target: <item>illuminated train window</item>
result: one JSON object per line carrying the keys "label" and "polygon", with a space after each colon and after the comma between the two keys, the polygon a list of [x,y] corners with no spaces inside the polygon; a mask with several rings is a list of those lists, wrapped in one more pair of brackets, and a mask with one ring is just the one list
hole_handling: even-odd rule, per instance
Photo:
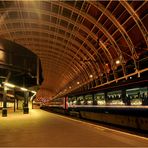
{"label": "illuminated train window", "polygon": [[148,87],[141,87],[143,88],[139,88],[127,89],[126,92],[126,96],[127,100],[129,100],[131,105],[144,105],[148,103],[148,99],[147,101],[148,95]]}
{"label": "illuminated train window", "polygon": [[105,97],[104,93],[97,93],[96,95],[95,93],[94,100],[94,105],[106,105],[105,98]]}
{"label": "illuminated train window", "polygon": [[125,105],[122,99],[121,94],[121,90],[117,91],[108,92],[107,97],[107,104],[110,105]]}
{"label": "illuminated train window", "polygon": [[92,105],[93,104],[93,100],[92,95],[86,95],[85,97],[84,104],[87,105]]}
{"label": "illuminated train window", "polygon": [[78,98],[77,96],[77,103],[75,104],[79,105],[84,104],[84,97],[83,96],[79,96]]}

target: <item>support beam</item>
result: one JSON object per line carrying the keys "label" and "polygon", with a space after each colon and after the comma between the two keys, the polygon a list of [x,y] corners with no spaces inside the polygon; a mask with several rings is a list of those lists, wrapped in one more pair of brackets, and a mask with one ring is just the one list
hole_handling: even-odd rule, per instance
{"label": "support beam", "polygon": [[7,86],[4,85],[3,98],[3,104],[2,113],[2,117],[7,117],[7,100],[6,96],[7,92]]}
{"label": "support beam", "polygon": [[16,100],[17,105],[16,109],[17,108],[18,111],[18,97]]}
{"label": "support beam", "polygon": [[27,91],[25,92],[24,93],[24,99],[23,108],[23,112],[24,114],[28,114],[29,112],[28,104],[29,92]]}
{"label": "support beam", "polygon": [[33,106],[33,98],[31,102],[32,102],[32,109],[34,109]]}
{"label": "support beam", "polygon": [[40,76],[39,71],[39,66],[40,62],[39,64],[39,58],[37,56],[37,80],[36,78],[37,82],[37,85],[39,85],[39,74]]}
{"label": "support beam", "polygon": [[16,110],[16,100],[15,89],[13,90],[14,96],[14,113]]}
{"label": "support beam", "polygon": [[[8,87],[7,89],[7,87],[4,83],[3,86],[4,84],[3,98],[3,104],[2,113],[2,117],[7,117],[7,97],[6,96]],[[11,72],[9,72],[5,80],[5,82],[9,82],[8,81],[11,75]]]}

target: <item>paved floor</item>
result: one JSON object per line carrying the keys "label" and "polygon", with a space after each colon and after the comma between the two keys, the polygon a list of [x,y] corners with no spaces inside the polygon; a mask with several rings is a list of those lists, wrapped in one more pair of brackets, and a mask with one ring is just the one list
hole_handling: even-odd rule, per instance
{"label": "paved floor", "polygon": [[25,115],[21,112],[12,113],[12,112],[8,114],[8,117],[0,117],[0,147],[6,147],[4,146],[11,147],[9,146],[18,147],[73,147],[107,147],[105,146],[112,147],[148,147],[148,138],[145,138],[134,135],[128,134],[118,131],[108,129],[100,126],[94,125],[80,121],[76,121],[75,119],[72,119],[51,113],[38,109],[30,110],[30,114],[25,114]]}

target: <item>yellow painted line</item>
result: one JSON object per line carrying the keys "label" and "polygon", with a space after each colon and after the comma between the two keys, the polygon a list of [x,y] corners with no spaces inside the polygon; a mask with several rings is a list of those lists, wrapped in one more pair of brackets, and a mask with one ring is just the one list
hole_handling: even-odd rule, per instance
{"label": "yellow painted line", "polygon": [[115,132],[126,135],[131,136],[145,140],[148,140],[148,138],[137,135],[131,134],[132,133],[128,133],[121,131],[117,131],[119,130],[112,129],[98,125],[94,125],[94,124],[82,121],[77,120],[75,119],[60,115],[56,114],[54,114],[61,117],[67,119],[77,122],[81,123],[86,124],[95,128],[99,130],[103,130],[101,131],[106,130],[107,130]]}

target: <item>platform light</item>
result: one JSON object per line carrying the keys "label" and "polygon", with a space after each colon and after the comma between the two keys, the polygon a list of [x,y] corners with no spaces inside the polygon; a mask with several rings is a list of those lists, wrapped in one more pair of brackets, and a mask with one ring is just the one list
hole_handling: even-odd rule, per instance
{"label": "platform light", "polygon": [[138,71],[138,79],[140,77],[140,73]]}
{"label": "platform light", "polygon": [[94,76],[92,74],[88,77],[92,78]]}
{"label": "platform light", "polygon": [[71,89],[71,86],[69,86],[69,89]]}
{"label": "platform light", "polygon": [[8,87],[14,88],[15,86],[15,85],[5,82],[4,81],[4,85]]}
{"label": "platform light", "polygon": [[22,87],[20,89],[23,91],[27,91],[27,89]]}
{"label": "platform light", "polygon": [[81,82],[77,82],[78,86],[80,83]]}
{"label": "platform light", "polygon": [[120,64],[120,60],[116,60],[116,64]]}
{"label": "platform light", "polygon": [[36,94],[36,91],[30,91],[35,94]]}

